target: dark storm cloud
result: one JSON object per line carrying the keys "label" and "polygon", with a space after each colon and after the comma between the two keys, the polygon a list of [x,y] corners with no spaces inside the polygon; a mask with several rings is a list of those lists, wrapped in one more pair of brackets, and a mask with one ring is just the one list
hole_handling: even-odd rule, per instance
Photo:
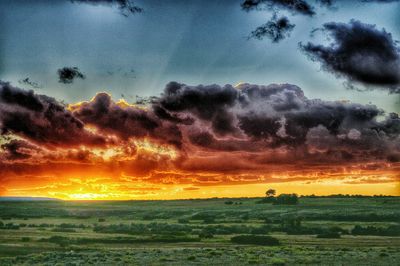
{"label": "dark storm cloud", "polygon": [[164,143],[172,144],[178,147],[181,145],[181,133],[175,124],[168,121],[161,121],[152,111],[144,110],[134,106],[123,107],[114,102],[108,94],[104,93],[98,93],[92,101],[83,103],[76,107],[72,107],[74,116],[78,118],[86,124],[93,125],[100,129],[103,132],[114,134],[125,140],[132,138],[140,138],[149,137]]}
{"label": "dark storm cloud", "polygon": [[399,49],[395,40],[393,40],[392,35],[384,29],[377,29],[375,25],[366,24],[353,20],[348,23],[337,23],[333,22],[324,24],[323,31],[327,32],[332,39],[332,43],[326,46],[315,44],[310,42],[304,45],[300,44],[302,50],[309,55],[312,60],[320,62],[325,70],[345,78],[351,83],[353,82],[360,83],[366,86],[382,87],[393,93],[400,93],[400,56]]}
{"label": "dark storm cloud", "polygon": [[0,81],[0,99],[2,104],[21,106],[32,111],[43,112],[44,106],[37,95],[34,94],[33,90],[23,90],[10,86],[9,83],[5,83]]}
{"label": "dark storm cloud", "polygon": [[84,144],[93,145],[98,145],[104,143],[104,139],[89,133],[84,130],[84,124],[76,118],[62,105],[54,99],[44,95],[38,95],[33,92],[20,89],[12,86],[8,83],[0,81],[0,129],[2,135],[14,134],[27,139],[33,142],[51,146],[76,145]]}
{"label": "dark storm cloud", "polygon": [[33,88],[37,89],[42,88],[42,86],[36,82],[32,81],[28,76],[27,78],[19,80],[18,82],[19,84],[31,86]]}
{"label": "dark storm cloud", "polygon": [[258,27],[253,31],[251,33],[249,38],[254,38],[260,40],[261,40],[265,37],[270,39],[273,41],[272,42],[276,43],[280,41],[289,36],[292,30],[294,29],[295,25],[290,23],[289,18],[285,17],[278,18],[275,17],[266,23]]}
{"label": "dark storm cloud", "polygon": [[127,16],[131,14],[134,14],[143,12],[143,9],[140,7],[135,5],[133,1],[129,0],[71,0],[72,3],[92,4],[93,5],[102,5],[117,6],[123,16]]}
{"label": "dark storm cloud", "polygon": [[[100,145],[112,137],[114,143],[126,143],[131,139],[148,139],[155,143],[172,145],[180,151],[180,155],[191,160],[191,152],[198,150],[215,154],[222,152],[240,152],[250,164],[245,167],[258,168],[253,164],[262,165],[272,161],[262,157],[279,150],[275,156],[278,161],[287,163],[288,158],[306,163],[319,162],[366,162],[379,160],[396,161],[400,152],[400,118],[394,113],[385,116],[384,111],[373,105],[365,105],[341,101],[327,101],[307,98],[298,86],[287,84],[273,84],[268,86],[245,84],[234,87],[230,85],[206,85],[190,86],[174,82],[169,83],[160,97],[155,98],[146,106],[129,105],[125,102],[114,102],[107,93],[99,93],[91,101],[70,105],[67,110],[53,99],[49,97],[13,87],[3,81],[0,88],[0,123],[3,136],[17,135],[30,143],[40,146]],[[11,143],[3,148],[10,158],[23,159],[30,154],[29,147],[25,147],[20,143]],[[85,126],[90,128],[95,127],[102,138],[85,130]]]}
{"label": "dark storm cloud", "polygon": [[74,111],[74,115],[86,123],[93,124],[104,130],[110,130],[110,132],[117,133],[123,138],[127,138],[131,136],[136,137],[142,137],[147,135],[149,131],[154,130],[158,125],[157,121],[150,117],[147,112],[138,108],[130,108],[126,110],[113,102],[109,94],[104,93],[100,93],[96,95],[92,101],[82,104],[79,108],[79,110]]}
{"label": "dark storm cloud", "polygon": [[73,81],[77,78],[84,79],[86,78],[84,74],[80,72],[79,68],[75,67],[63,67],[57,71],[60,83],[69,84],[73,83]]}
{"label": "dark storm cloud", "polygon": [[223,135],[227,133],[231,133],[234,129],[231,124],[234,117],[226,110],[234,105],[238,97],[238,91],[230,85],[227,85],[223,87],[216,85],[192,87],[177,83],[178,82],[170,82],[165,88],[164,93],[159,102],[159,105],[165,110],[179,113],[176,115],[181,115],[181,119],[187,120],[191,119],[185,115],[185,111],[188,111],[201,120],[211,122],[212,127],[217,134]]}
{"label": "dark storm cloud", "polygon": [[160,100],[160,104],[167,109],[173,111],[191,110],[203,119],[210,119],[219,111],[223,108],[234,105],[239,93],[232,85],[226,85],[222,87],[218,85],[211,85],[205,86],[201,85],[197,86],[187,86],[187,85],[175,82],[168,83]]}
{"label": "dark storm cloud", "polygon": [[276,11],[274,10],[278,9],[282,9],[287,10],[294,14],[298,14],[311,16],[315,15],[314,8],[304,0],[247,0],[241,3],[242,9],[247,11],[264,9]]}
{"label": "dark storm cloud", "polygon": [[373,105],[364,105],[346,102],[332,102],[315,99],[308,99],[299,87],[287,84],[263,86],[243,84],[237,88],[227,85],[222,87],[217,85],[203,86],[189,86],[173,82],[167,85],[164,93],[153,106],[161,106],[165,111],[164,117],[170,121],[170,117],[190,117],[196,121],[191,124],[180,127],[185,128],[191,143],[203,148],[228,151],[239,150],[246,151],[260,149],[277,148],[305,150],[310,153],[323,153],[332,157],[361,158],[384,157],[390,153],[400,151],[399,139],[400,127],[400,120],[396,114],[391,114],[381,121],[377,118],[384,115],[384,111]]}

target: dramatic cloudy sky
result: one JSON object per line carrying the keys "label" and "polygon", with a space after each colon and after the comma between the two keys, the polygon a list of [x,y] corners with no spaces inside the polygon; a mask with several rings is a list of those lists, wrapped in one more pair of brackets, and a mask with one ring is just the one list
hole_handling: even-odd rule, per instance
{"label": "dramatic cloudy sky", "polygon": [[269,186],[283,192],[306,194],[357,193],[364,194],[400,194],[400,43],[400,1],[358,0],[351,1],[295,0],[230,0],[212,1],[190,0],[139,0],[135,1],[117,0],[1,0],[0,8],[0,195],[48,196],[70,199],[178,198],[228,196],[260,196]]}

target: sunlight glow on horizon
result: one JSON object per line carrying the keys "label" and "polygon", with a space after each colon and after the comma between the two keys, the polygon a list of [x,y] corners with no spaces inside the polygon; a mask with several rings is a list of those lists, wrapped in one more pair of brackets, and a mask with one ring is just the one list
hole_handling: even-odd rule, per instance
{"label": "sunlight glow on horizon", "polygon": [[345,184],[338,181],[328,181],[316,183],[295,182],[285,183],[267,183],[232,185],[202,186],[184,185],[154,185],[142,183],[134,183],[134,185],[125,182],[124,185],[115,183],[104,183],[104,179],[98,178],[97,182],[77,185],[72,187],[65,184],[58,187],[34,187],[23,185],[24,187],[9,189],[0,195],[3,196],[34,197],[50,197],[65,200],[160,200],[179,199],[225,197],[229,198],[246,197],[263,197],[267,188],[272,188],[276,189],[278,193],[296,193],[299,195],[325,195],[340,194],[383,195],[400,196],[399,183],[393,182],[378,184]]}

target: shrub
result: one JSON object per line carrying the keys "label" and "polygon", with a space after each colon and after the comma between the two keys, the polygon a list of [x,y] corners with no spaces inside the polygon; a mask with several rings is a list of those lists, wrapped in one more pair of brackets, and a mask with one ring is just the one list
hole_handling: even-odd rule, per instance
{"label": "shrub", "polygon": [[61,223],[63,224],[56,225],[61,228],[79,228],[83,229],[87,227],[83,224],[76,225],[78,224]]}
{"label": "shrub", "polygon": [[48,242],[52,243],[57,244],[61,247],[65,247],[69,244],[71,243],[71,239],[70,239],[66,237],[60,236],[53,236],[47,239],[43,239],[40,241]]}
{"label": "shrub", "polygon": [[249,214],[246,213],[246,214],[241,215],[240,218],[245,221],[249,220],[250,216],[249,218]]}
{"label": "shrub", "polygon": [[200,228],[204,231],[210,232],[210,233],[219,235],[242,234],[247,234],[251,233],[252,229],[256,229],[255,227],[251,227],[246,225],[227,225],[220,224],[216,225],[209,225]]}
{"label": "shrub", "polygon": [[276,198],[273,196],[269,196],[267,197],[266,197],[256,202],[257,204],[268,203],[274,203],[276,202]]}
{"label": "shrub", "polygon": [[45,241],[49,242],[54,243],[69,242],[70,240],[69,238],[61,236],[51,236],[51,237],[47,239],[42,239]]}
{"label": "shrub", "polygon": [[381,227],[369,226],[363,227],[359,225],[357,225],[351,230],[351,234],[356,235],[367,235],[386,236],[400,236],[400,225],[392,225],[388,227],[385,228]]}
{"label": "shrub", "polygon": [[318,233],[317,238],[339,238],[342,236],[337,232],[328,232],[326,233],[319,234]]}
{"label": "shrub", "polygon": [[158,218],[157,215],[153,214],[147,214],[143,216],[142,219],[143,220],[149,221],[156,220]]}
{"label": "shrub", "polygon": [[246,244],[265,245],[270,246],[279,245],[279,240],[275,238],[270,236],[256,235],[238,235],[240,236],[235,236],[231,238],[231,242],[238,244]]}
{"label": "shrub", "polygon": [[281,194],[277,197],[276,197],[274,202],[273,203],[273,204],[278,205],[294,205],[298,204],[298,198],[297,194]]}
{"label": "shrub", "polygon": [[371,222],[398,222],[400,219],[400,214],[396,213],[386,214],[366,213],[358,214],[357,213],[353,214],[346,213],[346,214],[339,213],[333,212],[335,213],[317,213],[309,214],[307,217],[308,220],[312,220],[317,221],[315,220],[337,221],[348,221]]}
{"label": "shrub", "polygon": [[199,238],[213,238],[214,236],[211,232],[205,231],[203,231],[199,233]]}
{"label": "shrub", "polygon": [[1,226],[2,229],[15,230],[19,230],[20,228],[20,226],[16,224],[10,223],[5,224],[2,228]]}
{"label": "shrub", "polygon": [[330,233],[331,232],[335,232],[339,233],[343,235],[344,234],[349,234],[349,231],[346,229],[344,229],[338,226],[333,226],[329,228]]}
{"label": "shrub", "polygon": [[122,224],[102,225],[98,225],[93,228],[93,232],[106,233],[111,233],[134,234],[171,234],[171,231],[174,235],[181,234],[185,234],[191,232],[192,229],[191,226],[182,224],[155,223],[142,224],[130,223],[132,224]]}
{"label": "shrub", "polygon": [[59,232],[72,233],[76,232],[76,230],[71,228],[55,228],[51,230],[51,231],[55,232]]}
{"label": "shrub", "polygon": [[205,218],[203,221],[204,224],[211,224],[215,223],[215,219],[210,217],[211,218]]}

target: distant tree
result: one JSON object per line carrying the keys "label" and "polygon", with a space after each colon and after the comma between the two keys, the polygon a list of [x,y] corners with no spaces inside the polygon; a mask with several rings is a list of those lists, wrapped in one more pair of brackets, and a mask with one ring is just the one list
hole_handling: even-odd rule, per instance
{"label": "distant tree", "polygon": [[265,194],[267,196],[256,203],[274,203],[275,201],[276,190],[274,189],[268,189]]}
{"label": "distant tree", "polygon": [[266,197],[274,197],[276,194],[276,190],[274,189],[268,189],[266,192]]}

